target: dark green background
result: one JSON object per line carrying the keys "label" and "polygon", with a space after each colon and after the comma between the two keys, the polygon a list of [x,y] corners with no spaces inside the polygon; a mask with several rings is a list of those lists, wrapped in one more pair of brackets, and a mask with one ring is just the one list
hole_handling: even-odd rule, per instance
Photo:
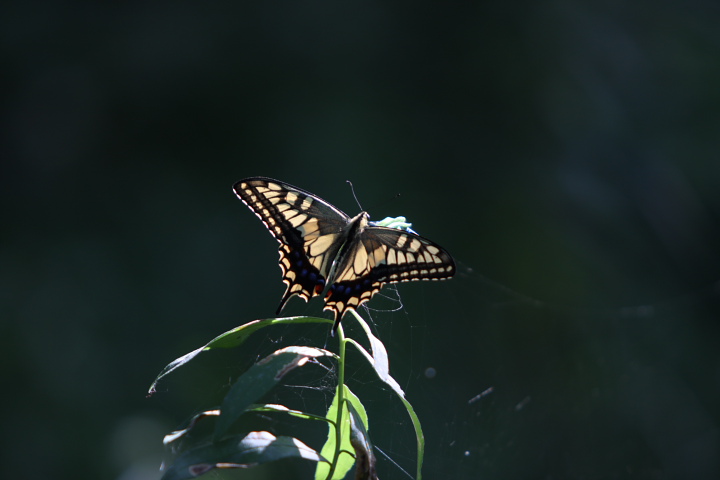
{"label": "dark green background", "polygon": [[[427,434],[426,478],[710,479],[720,477],[720,296],[720,10],[714,1],[555,1],[543,2],[128,2],[118,7],[96,2],[9,2],[0,7],[1,162],[0,311],[2,402],[0,463],[4,478],[157,479],[162,435],[182,423],[190,413],[213,406],[233,377],[258,356],[289,342],[329,342],[324,329],[278,331],[243,350],[199,361],[162,384],[156,397],[144,398],[148,385],[165,364],[235,325],[273,314],[282,292],[275,243],[229,188],[247,175],[268,175],[313,191],[352,215],[359,210],[344,180],[352,180],[360,202],[376,218],[406,214],[419,232],[445,246],[457,259],[460,272],[452,282],[400,286],[404,311],[372,313],[379,335],[389,347],[392,371],[420,415]],[[414,449],[410,425],[396,401],[363,370],[349,374],[368,394],[373,440],[402,467],[412,472]],[[287,397],[295,408],[314,409],[314,393],[293,389]],[[321,304],[292,301],[286,314],[318,314]],[[381,479],[407,478],[381,456]],[[370,305],[387,311],[395,304],[379,300]],[[284,468],[307,473],[305,465],[287,464]],[[468,403],[491,386],[492,393]]]}

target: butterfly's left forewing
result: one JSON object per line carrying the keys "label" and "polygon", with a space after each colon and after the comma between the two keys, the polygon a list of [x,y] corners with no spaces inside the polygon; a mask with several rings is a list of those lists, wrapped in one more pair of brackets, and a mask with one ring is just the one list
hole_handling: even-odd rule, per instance
{"label": "butterfly's left forewing", "polygon": [[278,314],[293,295],[297,295],[306,301],[323,291],[331,266],[342,244],[341,237],[348,222],[348,216],[338,209],[316,196],[296,187],[264,177],[252,177],[237,182],[233,188],[238,197],[257,215],[279,243],[280,263],[284,282],[287,287],[277,310]]}
{"label": "butterfly's left forewing", "polygon": [[325,299],[325,309],[335,313],[335,329],[346,311],[354,310],[372,298],[385,284],[418,280],[441,280],[451,278],[455,272],[455,264],[448,252],[433,242],[410,232],[384,227],[371,226],[366,228],[356,237],[349,240],[348,247],[338,260],[335,274]]}

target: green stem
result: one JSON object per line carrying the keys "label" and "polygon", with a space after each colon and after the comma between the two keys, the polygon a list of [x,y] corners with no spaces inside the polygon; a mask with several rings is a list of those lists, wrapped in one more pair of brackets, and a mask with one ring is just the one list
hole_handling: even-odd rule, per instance
{"label": "green stem", "polygon": [[332,479],[339,459],[342,439],[343,417],[343,412],[345,407],[344,402],[344,385],[346,341],[341,323],[337,328],[338,343],[339,341],[338,352],[338,372],[337,395],[337,413],[335,423],[335,432],[336,440],[334,457],[327,478],[328,480]]}

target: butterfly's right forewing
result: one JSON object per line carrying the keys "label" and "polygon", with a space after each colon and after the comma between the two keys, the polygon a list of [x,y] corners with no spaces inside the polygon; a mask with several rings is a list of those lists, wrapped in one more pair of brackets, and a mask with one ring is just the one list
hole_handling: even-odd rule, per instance
{"label": "butterfly's right forewing", "polygon": [[287,287],[278,309],[278,314],[293,295],[297,295],[306,301],[322,292],[327,280],[328,273],[343,241],[342,237],[348,222],[348,216],[318,197],[296,187],[264,177],[252,177],[237,182],[233,188],[238,197],[257,215],[279,243],[280,263],[284,282]]}

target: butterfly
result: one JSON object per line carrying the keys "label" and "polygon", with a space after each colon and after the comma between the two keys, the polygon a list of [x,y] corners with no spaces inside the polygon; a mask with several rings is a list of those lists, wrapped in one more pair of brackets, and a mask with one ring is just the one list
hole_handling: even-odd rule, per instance
{"label": "butterfly", "polygon": [[239,181],[233,186],[234,192],[259,218],[279,243],[280,263],[284,283],[287,287],[276,313],[280,313],[290,298],[296,295],[306,301],[326,291],[324,309],[334,313],[333,335],[346,312],[354,310],[372,298],[385,284],[418,280],[442,280],[452,278],[456,269],[453,259],[446,250],[435,243],[418,235],[410,229],[391,228],[370,222],[368,213],[364,211],[352,218],[334,206],[312,193],[283,182],[264,177],[250,177]]}

